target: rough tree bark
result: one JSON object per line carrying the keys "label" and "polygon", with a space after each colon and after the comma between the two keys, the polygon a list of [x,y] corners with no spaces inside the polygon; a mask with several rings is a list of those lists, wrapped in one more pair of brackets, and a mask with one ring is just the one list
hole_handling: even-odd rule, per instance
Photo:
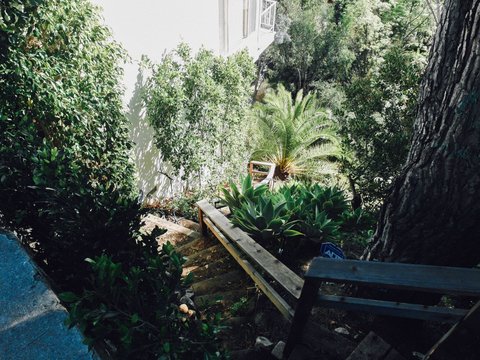
{"label": "rough tree bark", "polygon": [[388,261],[457,266],[472,266],[480,263],[480,0],[447,0],[436,32],[425,75],[420,90],[419,105],[411,147],[406,164],[382,208],[376,233],[364,256],[367,260],[376,259]]}

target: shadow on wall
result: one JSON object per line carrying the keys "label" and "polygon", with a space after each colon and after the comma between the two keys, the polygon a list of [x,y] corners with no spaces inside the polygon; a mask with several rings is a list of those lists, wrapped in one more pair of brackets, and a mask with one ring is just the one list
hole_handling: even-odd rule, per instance
{"label": "shadow on wall", "polygon": [[154,131],[150,126],[145,118],[145,110],[143,106],[142,95],[145,81],[142,67],[139,64],[137,78],[132,97],[128,105],[128,111],[127,116],[130,123],[130,137],[134,144],[134,158],[137,174],[137,183],[142,195],[142,202],[149,203],[164,197],[172,197],[186,190],[180,175],[174,175],[172,168],[169,164],[163,161],[161,155],[154,142],[153,135]]}

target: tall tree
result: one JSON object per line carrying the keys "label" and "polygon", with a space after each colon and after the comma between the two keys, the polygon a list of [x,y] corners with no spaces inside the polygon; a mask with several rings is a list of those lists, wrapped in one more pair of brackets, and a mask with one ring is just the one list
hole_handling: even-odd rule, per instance
{"label": "tall tree", "polygon": [[414,127],[414,134],[406,165],[393,186],[389,196],[383,205],[376,233],[365,255],[367,259],[402,262],[458,266],[473,266],[480,262],[480,108],[480,0],[447,0],[436,33],[425,75],[421,85],[418,111]]}

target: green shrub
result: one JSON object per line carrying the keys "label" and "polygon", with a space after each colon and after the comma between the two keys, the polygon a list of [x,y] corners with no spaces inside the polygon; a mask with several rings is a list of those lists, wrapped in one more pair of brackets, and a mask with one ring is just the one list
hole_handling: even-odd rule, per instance
{"label": "green shrub", "polygon": [[121,263],[113,261],[111,257],[103,255],[94,260],[88,259],[93,271],[90,287],[79,296],[73,293],[63,293],[60,298],[70,303],[70,313],[69,322],[71,326],[78,325],[88,335],[87,342],[91,345],[99,345],[115,358],[126,359],[218,359],[223,357],[217,346],[218,319],[202,320],[192,309],[180,308],[179,292],[184,281],[181,277],[184,259],[174,251],[172,244],[166,243],[159,254],[147,254],[143,262],[135,266],[125,266]]}
{"label": "green shrub", "polygon": [[254,188],[248,176],[242,182],[242,191],[240,192],[234,183],[230,185],[231,191],[223,189],[224,195],[223,201],[229,206],[232,213],[231,222],[251,235],[263,245],[276,252],[281,253],[285,250],[290,254],[296,253],[298,248],[302,246],[302,240],[317,244],[327,241],[341,242],[344,238],[351,239],[364,239],[367,231],[374,226],[374,219],[370,214],[360,209],[355,211],[351,210],[344,192],[337,187],[323,187],[318,184],[304,184],[295,182],[284,185],[272,193],[265,187]]}
{"label": "green shrub", "polygon": [[[125,57],[122,48],[111,39],[111,33],[102,23],[97,9],[87,0],[72,1],[46,0],[42,1],[29,1],[26,7],[12,3],[10,18],[15,24],[5,28],[0,24],[1,36],[6,38],[6,49],[2,50],[0,65],[0,168],[0,220],[2,226],[15,229],[24,235],[24,239],[33,240],[40,261],[59,285],[74,279],[69,286],[81,287],[88,269],[84,262],[84,258],[99,256],[105,252],[119,257],[135,245],[141,216],[135,185],[133,164],[129,158],[132,145],[128,136],[128,122],[122,109],[121,62]],[[2,10],[1,16],[8,18]]]}
{"label": "green shrub", "polygon": [[241,51],[227,58],[215,55],[212,51],[202,48],[195,53],[185,44],[180,44],[176,49],[165,55],[160,63],[156,65],[146,62],[153,74],[147,79],[143,98],[146,110],[146,119],[152,127],[155,143],[162,155],[163,160],[168,161],[177,174],[183,174],[184,179],[192,183],[199,183],[199,187],[216,186],[243,169],[247,160],[247,128],[245,120],[251,99],[251,85],[254,80],[255,64],[246,51]]}
{"label": "green shrub", "polygon": [[198,210],[195,206],[195,203],[205,198],[208,198],[208,195],[201,191],[195,191],[191,192],[188,192],[180,196],[173,199],[172,204],[172,212],[176,215],[180,215],[186,218],[194,221],[198,221]]}
{"label": "green shrub", "polygon": [[243,296],[237,302],[233,303],[230,307],[230,314],[233,316],[240,316],[244,315],[248,308],[249,303],[249,299],[247,297]]}
{"label": "green shrub", "polygon": [[335,241],[338,237],[339,223],[331,220],[328,216],[327,211],[319,211],[318,206],[313,213],[309,212],[303,215],[306,219],[301,223],[300,228],[309,239],[317,243],[325,241]]}
{"label": "green shrub", "polygon": [[[149,237],[142,237],[139,232],[142,213],[137,198],[133,164],[130,160],[129,124],[122,108],[121,63],[126,58],[120,46],[111,39],[111,34],[100,18],[98,9],[87,0],[14,0],[1,3],[0,19],[0,226],[15,229],[33,248],[42,266],[60,289],[72,291],[63,297],[74,304],[71,310],[72,317],[94,340],[111,340],[110,350],[116,348],[120,357],[148,359],[153,350],[175,359],[174,350],[181,354],[204,354],[215,353],[211,340],[216,328],[207,323],[192,320],[185,324],[171,308],[179,282],[181,259],[167,248],[158,257],[155,236],[159,235],[158,229]],[[168,336],[179,336],[171,344]],[[95,259],[89,266],[85,258]],[[162,349],[157,350],[160,337]],[[77,298],[73,292],[84,294]],[[154,329],[148,327],[155,322]]]}
{"label": "green shrub", "polygon": [[340,219],[342,226],[342,231],[361,231],[370,229],[374,227],[375,223],[375,219],[372,214],[368,212],[361,208],[359,208],[353,211],[345,211],[341,214]]}

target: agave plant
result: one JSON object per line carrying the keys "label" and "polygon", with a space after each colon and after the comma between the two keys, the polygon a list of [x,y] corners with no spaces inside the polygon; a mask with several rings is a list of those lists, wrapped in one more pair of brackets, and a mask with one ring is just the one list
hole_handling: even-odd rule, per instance
{"label": "agave plant", "polygon": [[313,213],[317,208],[325,212],[332,219],[338,219],[342,213],[349,208],[348,202],[343,191],[335,187],[323,187],[317,184],[313,184],[305,188],[301,195],[303,199],[302,200],[305,205],[305,212],[309,212]]}
{"label": "agave plant", "polygon": [[267,185],[263,184],[255,188],[253,185],[251,176],[247,175],[241,182],[241,187],[240,191],[237,186],[233,181],[229,181],[230,191],[226,189],[222,189],[223,195],[222,202],[229,207],[232,214],[237,209],[241,208],[245,203],[249,201],[255,204],[258,200],[268,189]]}
{"label": "agave plant", "polygon": [[342,230],[347,231],[359,231],[368,230],[373,228],[375,224],[375,219],[372,214],[360,208],[353,211],[345,211],[341,214],[340,219],[342,226]]}
{"label": "agave plant", "polygon": [[285,210],[285,202],[282,202],[274,204],[271,198],[261,196],[256,204],[249,200],[240,208],[235,211],[232,218],[232,223],[256,238],[262,240],[283,239],[303,235],[299,231],[292,229],[295,225],[297,221],[290,221],[290,216],[289,212]]}
{"label": "agave plant", "polygon": [[333,125],[327,113],[320,107],[314,94],[309,92],[305,97],[301,91],[297,94],[296,99],[292,101],[292,95],[280,84],[276,92],[270,92],[265,96],[264,103],[260,103],[253,109],[253,116],[257,120],[260,131],[253,157],[267,160],[276,164],[276,176],[282,179],[295,175],[309,175],[313,177],[323,174],[335,172],[335,165],[331,160],[340,157],[340,149],[338,137],[335,133]]}
{"label": "agave plant", "polygon": [[313,216],[311,214],[302,224],[302,229],[307,237],[316,242],[329,241],[334,240],[338,237],[339,223],[335,222],[330,219],[326,211],[320,211],[318,207],[316,207]]}

